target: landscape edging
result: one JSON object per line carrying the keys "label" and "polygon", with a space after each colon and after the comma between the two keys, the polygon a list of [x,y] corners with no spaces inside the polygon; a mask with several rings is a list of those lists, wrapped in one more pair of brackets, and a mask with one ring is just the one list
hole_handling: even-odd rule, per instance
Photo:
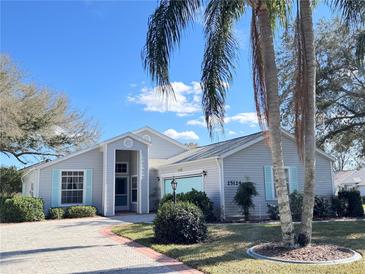
{"label": "landscape edging", "polygon": [[351,257],[342,259],[325,261],[301,261],[293,260],[281,259],[279,258],[266,256],[258,253],[254,251],[255,248],[259,246],[260,245],[255,245],[247,250],[247,255],[257,259],[262,259],[267,260],[278,263],[302,264],[315,265],[328,265],[345,264],[354,262],[359,260],[362,259],[362,255],[359,253],[351,249],[347,248],[344,249],[351,251],[350,252],[354,255]]}

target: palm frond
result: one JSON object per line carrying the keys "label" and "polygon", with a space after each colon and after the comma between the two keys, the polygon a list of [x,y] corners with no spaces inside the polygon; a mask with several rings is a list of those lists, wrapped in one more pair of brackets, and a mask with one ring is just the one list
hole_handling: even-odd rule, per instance
{"label": "palm frond", "polygon": [[299,0],[297,0],[297,15],[295,25],[295,52],[297,64],[295,73],[296,77],[295,83],[294,102],[294,124],[296,141],[298,152],[299,158],[303,160],[304,152],[304,132],[306,112],[306,102],[305,104],[307,90],[306,85],[306,63],[304,43],[302,23],[300,12]]}
{"label": "palm frond", "polygon": [[151,78],[157,85],[162,94],[168,94],[173,92],[169,77],[169,67],[170,55],[172,51],[179,43],[183,29],[193,20],[195,15],[201,4],[201,0],[161,0],[160,4],[148,21],[148,30],[145,45],[142,52],[142,57],[144,64],[144,69],[150,73]]}
{"label": "palm frond", "polygon": [[341,16],[344,21],[348,26],[351,25],[365,24],[364,19],[365,21],[365,1],[363,0],[327,0],[327,1],[333,8],[338,10],[341,12]]}
{"label": "palm frond", "polygon": [[286,0],[269,0],[265,2],[265,3],[269,12],[271,24],[273,29],[275,29],[277,20],[278,20],[280,24],[286,28],[287,28],[289,20],[289,16],[291,8],[291,2]]}
{"label": "palm frond", "polygon": [[208,5],[205,12],[205,32],[206,40],[204,57],[202,65],[202,71],[201,84],[203,92],[202,101],[207,127],[211,136],[215,127],[219,125],[223,128],[225,112],[225,101],[228,85],[232,79],[232,72],[235,67],[235,60],[237,56],[238,47],[238,43],[234,35],[233,25],[237,19],[241,16],[244,11],[244,1],[240,0],[211,0]]}

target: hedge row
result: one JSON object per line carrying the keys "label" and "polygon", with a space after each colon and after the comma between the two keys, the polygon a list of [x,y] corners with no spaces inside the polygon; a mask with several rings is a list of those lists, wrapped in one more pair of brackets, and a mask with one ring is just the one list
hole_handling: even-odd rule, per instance
{"label": "hedge row", "polygon": [[[12,197],[0,197],[0,222],[25,222],[40,221],[45,219],[43,199],[31,197],[27,197],[16,195]],[[65,208],[53,208],[49,209],[48,218],[53,219],[61,219],[65,217],[70,218],[92,217],[96,215],[96,208],[92,206],[73,206]]]}
{"label": "hedge row", "polygon": [[[364,216],[364,210],[362,206],[363,201],[359,191],[354,189],[346,190],[344,189],[339,191],[337,196],[331,198],[331,199],[318,196],[315,196],[315,200],[313,212],[313,216],[315,219],[319,219],[331,217],[360,217]],[[296,192],[294,192],[289,195],[290,201],[290,206],[293,220],[298,222],[301,218],[303,198],[303,194]],[[278,206],[271,204],[267,204],[268,210],[269,215],[271,219],[275,220],[279,220],[279,213]]]}
{"label": "hedge row", "polygon": [[48,217],[51,219],[73,218],[92,217],[96,215],[96,208],[92,206],[70,206],[72,207],[63,208],[65,207],[50,208],[49,211]]}

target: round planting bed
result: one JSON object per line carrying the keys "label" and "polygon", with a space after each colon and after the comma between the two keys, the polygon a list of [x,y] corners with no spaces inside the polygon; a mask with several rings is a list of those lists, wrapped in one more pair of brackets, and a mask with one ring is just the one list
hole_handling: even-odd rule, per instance
{"label": "round planting bed", "polygon": [[264,243],[252,247],[247,250],[248,255],[255,258],[269,260],[276,262],[286,263],[309,264],[317,264],[321,265],[350,263],[361,259],[362,258],[361,254],[348,248],[339,247],[334,245],[321,245],[313,244],[307,247],[291,248],[285,247],[277,243]]}

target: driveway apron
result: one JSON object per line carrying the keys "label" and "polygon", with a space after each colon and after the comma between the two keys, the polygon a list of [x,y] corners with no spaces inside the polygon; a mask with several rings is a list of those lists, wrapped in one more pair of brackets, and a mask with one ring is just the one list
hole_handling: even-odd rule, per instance
{"label": "driveway apron", "polygon": [[31,223],[5,224],[0,225],[1,240],[0,273],[124,273],[177,273],[169,267],[139,252],[134,248],[125,244],[118,243],[100,233],[102,229],[108,226],[132,222],[152,221],[153,215],[127,215],[110,218],[101,217],[81,219],[69,219]]}

